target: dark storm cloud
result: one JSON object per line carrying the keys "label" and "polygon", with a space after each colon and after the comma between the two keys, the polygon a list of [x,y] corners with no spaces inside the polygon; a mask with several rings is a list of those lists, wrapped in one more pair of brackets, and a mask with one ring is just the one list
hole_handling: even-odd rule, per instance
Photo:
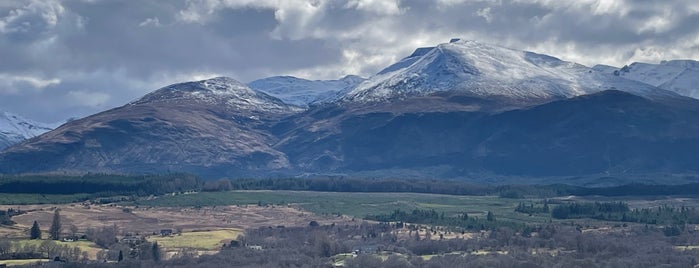
{"label": "dark storm cloud", "polygon": [[674,58],[699,58],[699,3],[692,0],[660,1],[636,0],[585,0],[569,1],[547,0],[224,0],[130,1],[78,0],[9,0],[0,2],[0,110],[7,110],[45,121],[54,121],[77,115],[84,115],[123,104],[159,87],[175,82],[224,75],[246,82],[263,76],[289,74],[315,78],[334,78],[351,73],[367,76],[408,54],[417,47],[446,42],[452,37],[460,37],[548,54],[589,65],[600,63],[622,65],[634,61],[656,61]]}

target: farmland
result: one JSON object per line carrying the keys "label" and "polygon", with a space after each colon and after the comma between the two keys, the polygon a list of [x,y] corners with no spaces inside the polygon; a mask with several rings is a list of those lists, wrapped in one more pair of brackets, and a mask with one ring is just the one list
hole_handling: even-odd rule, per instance
{"label": "farmland", "polygon": [[[543,198],[535,195],[520,195],[516,197],[504,197],[500,195],[455,195],[426,193],[297,191],[293,190],[232,190],[207,192],[191,191],[138,197],[126,195],[95,197],[76,203],[56,203],[28,202],[24,205],[7,202],[0,209],[22,212],[10,218],[16,224],[0,226],[0,237],[11,242],[19,248],[40,248],[44,240],[27,240],[28,229],[35,220],[46,235],[55,211],[60,211],[65,235],[71,232],[88,237],[75,242],[55,242],[59,246],[78,247],[89,260],[117,261],[120,253],[126,253],[127,260],[154,260],[148,250],[157,243],[162,259],[170,261],[181,261],[191,257],[206,263],[236,252],[250,258],[265,258],[268,264],[285,260],[269,259],[269,254],[288,254],[311,257],[297,260],[306,263],[356,265],[365,261],[379,262],[437,262],[446,259],[489,259],[495,255],[511,257],[509,252],[528,252],[534,256],[570,255],[581,249],[572,248],[567,239],[580,234],[591,239],[623,235],[638,240],[652,239],[664,241],[665,254],[695,255],[699,242],[692,224],[682,225],[670,235],[683,237],[677,243],[663,237],[664,225],[645,226],[639,223],[606,221],[589,217],[556,220],[550,213],[535,212],[545,204],[555,208],[561,204],[622,202],[632,209],[647,209],[666,208],[664,215],[673,215],[666,209],[672,207],[690,209],[699,207],[699,201],[691,196],[553,196]],[[107,246],[89,241],[90,235],[101,228],[114,228],[117,239],[134,237],[141,242],[120,242]],[[379,259],[369,259],[364,255],[349,254],[357,247],[368,245],[384,245],[379,253],[373,254]],[[401,216],[422,217],[415,222],[407,221],[405,225],[381,224],[374,221]],[[69,200],[77,194],[45,196],[46,200]],[[36,259],[7,261],[8,266],[31,263]],[[537,208],[532,212],[515,211],[523,204]],[[529,246],[517,249],[511,240]],[[173,234],[161,235],[161,230],[172,230]],[[245,245],[253,245],[257,250],[245,249]],[[500,240],[508,235],[510,240]],[[461,220],[467,214],[468,221]]]}
{"label": "farmland", "polygon": [[475,216],[484,216],[488,211],[492,211],[504,219],[532,222],[544,222],[546,217],[531,217],[514,212],[514,208],[522,201],[538,202],[538,200],[500,198],[496,196],[463,196],[413,193],[351,193],[329,192],[291,191],[230,191],[228,192],[205,192],[193,194],[167,196],[137,202],[138,206],[167,207],[190,207],[205,204],[216,206],[237,205],[293,205],[316,214],[325,215],[346,215],[361,219],[367,215],[386,213],[396,210],[431,209],[451,215],[465,212]]}

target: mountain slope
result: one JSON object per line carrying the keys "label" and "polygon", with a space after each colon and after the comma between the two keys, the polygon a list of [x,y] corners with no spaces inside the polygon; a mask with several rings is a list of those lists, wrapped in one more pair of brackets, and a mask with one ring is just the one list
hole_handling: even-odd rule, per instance
{"label": "mountain slope", "polygon": [[648,97],[664,96],[670,93],[645,84],[617,78],[609,74],[603,74],[581,65],[563,61],[550,56],[471,41],[454,40],[450,43],[441,44],[433,48],[425,48],[419,49],[409,57],[385,69],[345,94],[341,100],[347,102],[369,103],[427,95],[437,92],[449,91],[472,97],[506,99],[526,105],[537,104],[553,100],[573,97],[612,89],[621,90]]}
{"label": "mountain slope", "polygon": [[17,115],[5,112],[0,112],[0,150],[25,140],[42,134],[51,130],[52,128],[49,124],[37,123]]}
{"label": "mountain slope", "polygon": [[249,174],[261,169],[265,171],[288,168],[288,161],[284,154],[269,147],[277,139],[267,132],[270,122],[293,112],[297,109],[263,93],[252,90],[234,80],[227,78],[217,78],[208,80],[177,84],[160,89],[132,103],[82,119],[72,121],[47,134],[8,149],[0,155],[0,172],[13,173],[65,170],[69,171],[158,173],[171,171],[192,172],[202,175]]}
{"label": "mountain slope", "polygon": [[330,132],[327,128],[303,128],[278,144],[278,149],[287,153],[292,162],[310,172],[332,171],[342,173],[371,172],[372,176],[400,176],[398,172],[418,173],[439,177],[458,177],[473,174],[497,174],[515,176],[617,175],[662,172],[698,172],[699,168],[692,163],[693,155],[699,148],[699,101],[686,99],[683,105],[671,105],[619,91],[604,92],[553,102],[535,107],[496,114],[463,111],[402,113],[378,112],[318,118],[317,122],[330,123],[337,128]]}
{"label": "mountain slope", "polygon": [[671,61],[663,61],[659,64],[640,63],[636,62],[622,68],[614,70],[607,68],[601,71],[611,73],[627,79],[641,82],[664,89],[675,92],[681,95],[699,99],[699,62],[691,60],[673,60]]}
{"label": "mountain slope", "polygon": [[357,76],[349,75],[337,80],[310,80],[289,76],[278,76],[260,79],[248,83],[249,87],[266,93],[280,99],[286,103],[302,107],[306,107],[310,104],[317,102],[321,102],[335,98],[338,92],[352,88],[366,79]]}

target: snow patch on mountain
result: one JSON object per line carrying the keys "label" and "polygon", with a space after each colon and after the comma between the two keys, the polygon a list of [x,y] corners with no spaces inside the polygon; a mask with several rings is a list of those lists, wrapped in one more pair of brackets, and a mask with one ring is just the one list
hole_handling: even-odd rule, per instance
{"label": "snow patch on mountain", "polygon": [[613,89],[625,91],[645,96],[672,94],[645,84],[618,78],[610,74],[601,73],[579,64],[564,61],[551,56],[472,41],[454,40],[450,43],[441,44],[433,48],[422,48],[417,50],[410,56],[383,70],[346,93],[340,101],[359,102],[378,102],[396,98],[425,95],[441,91],[457,91],[479,97],[503,97],[513,100],[525,102],[534,100],[568,98]]}
{"label": "snow patch on mountain", "polygon": [[300,108],[288,105],[282,101],[261,91],[252,89],[238,81],[231,78],[223,77],[212,78],[212,79],[174,84],[157,90],[144,96],[140,99],[129,104],[132,105],[156,103],[179,104],[185,104],[200,103],[206,105],[222,105],[231,109],[260,112],[283,113],[302,110]]}
{"label": "snow patch on mountain", "polygon": [[687,60],[673,60],[669,61],[663,61],[658,64],[642,63],[636,62],[621,68],[611,69],[607,68],[599,71],[607,73],[611,73],[620,77],[641,82],[664,89],[678,93],[678,94],[694,98],[699,98],[699,61]]}
{"label": "snow patch on mountain", "polygon": [[41,123],[26,119],[18,115],[7,112],[0,112],[0,150],[27,139],[35,137],[53,129],[53,125]]}
{"label": "snow patch on mountain", "polygon": [[302,107],[306,107],[310,104],[315,103],[322,102],[334,99],[340,92],[354,87],[366,79],[353,75],[349,75],[337,80],[310,80],[289,76],[276,76],[257,80],[247,83],[249,87],[266,93],[280,99],[286,103]]}

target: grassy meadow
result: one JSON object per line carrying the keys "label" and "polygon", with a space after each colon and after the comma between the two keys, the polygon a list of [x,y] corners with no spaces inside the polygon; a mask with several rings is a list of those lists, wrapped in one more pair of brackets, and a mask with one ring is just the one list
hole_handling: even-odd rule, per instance
{"label": "grassy meadow", "polygon": [[198,193],[159,197],[154,199],[138,201],[137,205],[141,206],[180,207],[246,205],[296,205],[311,212],[324,215],[346,215],[361,218],[367,215],[389,213],[397,209],[408,211],[415,209],[433,209],[439,213],[444,212],[448,217],[465,212],[472,216],[485,217],[487,211],[492,211],[498,218],[528,222],[542,222],[548,220],[548,216],[529,215],[514,212],[514,208],[521,202],[537,202],[541,200],[514,199],[502,198],[495,196],[461,196],[430,194],[406,193],[353,193],[331,192],[281,191],[262,191],[202,192]]}

